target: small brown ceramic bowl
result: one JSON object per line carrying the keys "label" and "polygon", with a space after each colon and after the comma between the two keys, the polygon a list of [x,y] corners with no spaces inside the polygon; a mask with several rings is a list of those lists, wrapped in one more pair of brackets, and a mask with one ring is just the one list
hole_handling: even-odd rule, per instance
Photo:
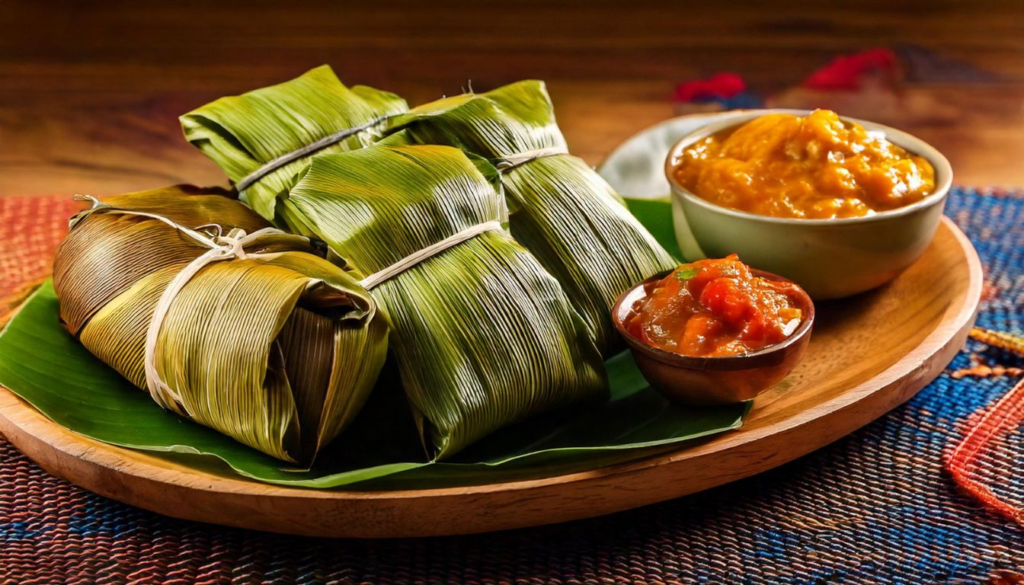
{"label": "small brown ceramic bowl", "polygon": [[[797,302],[804,318],[797,329],[785,340],[752,353],[723,357],[698,357],[679,354],[651,346],[629,334],[622,325],[636,302],[646,297],[645,285],[664,277],[666,272],[635,285],[620,296],[612,309],[612,317],[617,330],[626,342],[642,374],[653,387],[675,403],[683,405],[715,405],[735,403],[749,400],[775,385],[791,372],[803,355],[809,342],[815,316],[813,302],[801,288]],[[751,268],[753,275],[770,280],[790,282],[782,277]]]}

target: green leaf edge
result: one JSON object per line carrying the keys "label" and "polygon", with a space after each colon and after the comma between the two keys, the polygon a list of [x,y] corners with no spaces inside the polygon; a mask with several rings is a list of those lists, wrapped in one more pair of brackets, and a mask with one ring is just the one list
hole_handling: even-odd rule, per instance
{"label": "green leaf edge", "polygon": [[[201,468],[225,466],[239,476],[265,483],[290,487],[325,488],[348,487],[358,489],[357,485],[430,468],[436,474],[422,482],[424,486],[439,482],[445,484],[444,476],[448,471],[457,481],[449,485],[469,485],[480,481],[466,481],[465,472],[488,470],[513,464],[524,465],[535,459],[542,460],[555,455],[568,459],[572,456],[596,453],[629,453],[627,457],[611,457],[588,466],[586,460],[578,462],[584,464],[578,471],[595,469],[628,461],[634,461],[664,451],[677,444],[740,428],[751,407],[750,402],[740,405],[740,411],[731,424],[683,436],[636,443],[614,445],[549,448],[488,461],[469,463],[433,462],[413,462],[393,463],[320,476],[315,478],[291,480],[267,477],[250,472],[222,454],[188,445],[144,445],[104,439],[80,432],[63,425],[74,433],[116,446],[158,454],[181,455]],[[677,258],[681,256],[671,234],[671,210],[667,201],[626,199],[627,207],[648,227],[658,226],[651,231]],[[51,282],[47,281],[26,302],[0,333],[0,350],[13,343],[8,338],[15,332],[21,333],[32,329],[20,326],[41,301],[57,301]],[[9,352],[0,351],[0,383],[56,424],[61,424],[37,401],[18,390],[19,380],[18,368],[10,366]],[[535,473],[520,473],[522,477],[539,478],[561,475],[551,466],[544,466]],[[194,426],[198,432],[213,433],[227,441],[231,440],[211,430],[169,414],[184,424]],[[419,482],[412,476],[400,486],[411,490]],[[242,445],[231,442],[240,451],[246,451],[259,457],[264,456]],[[565,461],[561,468],[569,467],[572,461]],[[148,401],[148,397],[140,393],[141,398]],[[112,377],[118,375],[110,370]],[[288,469],[280,468],[286,474]]]}

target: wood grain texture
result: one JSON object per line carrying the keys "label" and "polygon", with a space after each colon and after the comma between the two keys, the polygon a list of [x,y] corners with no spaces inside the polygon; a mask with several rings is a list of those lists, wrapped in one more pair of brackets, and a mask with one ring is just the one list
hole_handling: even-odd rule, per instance
{"label": "wood grain texture", "polygon": [[880,109],[855,96],[843,106],[844,113],[898,126],[935,145],[952,160],[958,182],[966,184],[1024,184],[1024,15],[1024,5],[1017,0],[985,1],[927,0],[800,3],[790,7],[763,0],[727,2],[658,2],[653,0],[572,2],[525,1],[498,8],[488,2],[288,2],[102,2],[4,0],[0,18],[0,196],[87,193],[102,195],[159,187],[171,183],[222,184],[223,173],[183,141],[176,117],[213,99],[288,79],[320,63],[330,63],[347,83],[364,83],[396,91],[416,103],[459,92],[469,84],[480,91],[523,78],[547,79],[565,133],[574,152],[595,164],[621,140],[673,114],[670,98],[675,83],[725,70],[740,73],[758,94],[771,95],[775,106],[828,102],[835,96],[811,96],[787,91],[836,55],[878,46],[915,46],[990,72],[998,80],[976,84],[939,65],[928,80],[910,80]]}
{"label": "wood grain texture", "polygon": [[889,285],[841,303],[821,303],[808,354],[786,382],[758,398],[742,429],[688,445],[677,451],[636,462],[552,478],[460,488],[384,492],[322,491],[278,487],[198,472],[152,456],[86,439],[54,424],[6,390],[0,388],[0,429],[14,445],[50,472],[107,497],[180,518],[294,534],[345,537],[425,536],[481,532],[552,523],[599,515],[670,499],[750,476],[789,461],[840,438],[907,400],[941,372],[965,341],[976,314],[982,287],[982,267],[971,244],[950,220],[944,218],[935,239],[923,257]]}

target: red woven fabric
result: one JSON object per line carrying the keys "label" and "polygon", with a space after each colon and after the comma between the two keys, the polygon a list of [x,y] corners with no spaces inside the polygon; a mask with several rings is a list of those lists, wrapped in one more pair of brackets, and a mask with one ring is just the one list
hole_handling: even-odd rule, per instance
{"label": "red woven fabric", "polygon": [[0,320],[26,295],[32,284],[50,273],[52,260],[56,247],[67,231],[68,220],[82,204],[67,197],[39,197],[35,198],[0,198]]}
{"label": "red woven fabric", "polygon": [[997,493],[987,485],[998,485],[999,474],[1013,474],[1012,469],[1006,469],[1010,464],[1010,460],[999,453],[1000,446],[1007,445],[1011,434],[1020,432],[1019,428],[1024,424],[1024,381],[1021,381],[1002,398],[988,409],[975,424],[967,428],[964,438],[953,451],[946,463],[946,467],[960,487],[979,499],[990,509],[1024,525],[1024,502],[1012,500],[1010,495]]}

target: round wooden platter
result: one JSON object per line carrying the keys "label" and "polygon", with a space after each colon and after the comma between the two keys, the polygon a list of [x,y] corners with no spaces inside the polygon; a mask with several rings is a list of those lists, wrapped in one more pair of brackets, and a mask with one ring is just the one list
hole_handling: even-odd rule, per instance
{"label": "round wooden platter", "polygon": [[5,389],[0,388],[0,429],[15,446],[51,473],[104,496],[167,515],[186,519],[293,534],[340,537],[408,537],[483,532],[554,523],[610,513],[683,496],[762,472],[828,444],[870,422],[905,401],[936,377],[961,348],[974,321],[982,289],[982,268],[972,245],[953,223],[945,218],[925,255],[890,285],[855,298],[819,304],[817,324],[806,357],[787,381],[758,398],[742,429],[684,445],[677,451],[634,462],[586,472],[534,480],[468,487],[407,491],[359,492],[286,488],[200,472],[154,456],[86,439],[53,423]]}

